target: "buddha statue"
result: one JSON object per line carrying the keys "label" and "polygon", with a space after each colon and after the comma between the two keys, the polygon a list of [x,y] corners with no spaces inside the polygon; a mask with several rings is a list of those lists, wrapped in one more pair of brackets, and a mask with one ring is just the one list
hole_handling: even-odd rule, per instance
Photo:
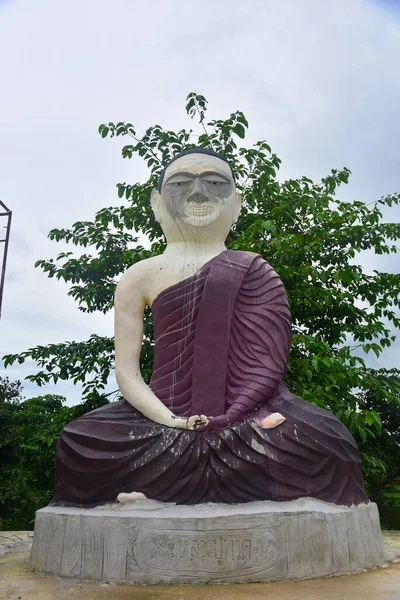
{"label": "buddha statue", "polygon": [[[151,197],[153,211],[165,234],[167,245],[164,253],[132,265],[118,282],[115,298],[115,361],[116,377],[123,399],[88,413],[66,426],[58,441],[56,459],[55,503],[87,507],[118,501],[131,501],[141,497],[180,504],[217,503],[238,503],[259,500],[286,501],[306,497],[347,506],[368,502],[363,489],[360,458],[353,436],[332,413],[294,396],[284,385],[291,339],[291,317],[284,285],[275,271],[261,256],[251,252],[226,250],[225,241],[240,212],[240,195],[236,190],[234,173],[224,157],[209,149],[194,149],[179,154],[165,168]],[[149,386],[142,379],[139,363],[143,334],[143,310],[146,305],[151,307],[154,320],[155,340],[153,372]]]}

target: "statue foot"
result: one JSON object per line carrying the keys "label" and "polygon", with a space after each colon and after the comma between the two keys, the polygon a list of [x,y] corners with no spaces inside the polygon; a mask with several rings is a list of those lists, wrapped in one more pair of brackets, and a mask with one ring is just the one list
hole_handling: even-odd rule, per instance
{"label": "statue foot", "polygon": [[274,428],[284,422],[286,419],[284,416],[279,413],[271,413],[271,414],[263,419],[257,421],[258,424],[264,429]]}
{"label": "statue foot", "polygon": [[137,492],[133,492],[131,493],[122,493],[118,494],[117,499],[118,501],[122,503],[127,502],[133,502],[142,499],[146,499],[146,496],[142,493]]}

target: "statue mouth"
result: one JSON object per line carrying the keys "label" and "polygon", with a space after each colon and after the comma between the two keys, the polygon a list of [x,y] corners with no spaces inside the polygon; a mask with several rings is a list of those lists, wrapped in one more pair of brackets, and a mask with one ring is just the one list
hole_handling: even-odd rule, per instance
{"label": "statue mouth", "polygon": [[185,210],[186,214],[193,216],[198,216],[200,217],[209,215],[214,212],[216,206],[207,202],[202,203],[194,202],[187,202]]}

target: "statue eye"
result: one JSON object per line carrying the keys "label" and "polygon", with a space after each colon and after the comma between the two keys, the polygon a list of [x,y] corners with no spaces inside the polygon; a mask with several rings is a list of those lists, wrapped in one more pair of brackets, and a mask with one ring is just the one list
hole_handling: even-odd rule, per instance
{"label": "statue eye", "polygon": [[229,183],[227,181],[219,179],[206,178],[202,181],[204,181],[204,183],[211,185],[209,186],[214,186],[229,185]]}

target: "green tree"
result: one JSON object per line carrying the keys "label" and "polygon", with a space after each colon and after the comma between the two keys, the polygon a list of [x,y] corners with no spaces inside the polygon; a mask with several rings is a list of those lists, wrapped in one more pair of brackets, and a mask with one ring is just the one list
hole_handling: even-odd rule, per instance
{"label": "green tree", "polygon": [[[382,430],[380,435],[361,443],[360,448],[364,463],[369,472],[367,482],[369,495],[378,503],[382,524],[386,528],[400,529],[400,408],[394,403],[388,403],[382,398],[377,399],[371,392],[366,392],[360,402],[360,407],[365,410],[375,409],[382,421]],[[392,374],[386,376],[396,378],[399,384],[399,378]],[[382,370],[379,375],[384,377],[386,373]]]}
{"label": "green tree", "polygon": [[48,503],[53,493],[55,442],[63,426],[73,418],[73,410],[63,406],[64,398],[55,394],[23,400],[20,381],[11,382],[6,378],[0,378],[0,529],[32,529],[35,510]]}
{"label": "green tree", "polygon": [[[6,476],[6,472],[8,465],[15,463],[15,442],[11,426],[10,425],[19,409],[20,404],[22,401],[22,388],[20,380],[13,382],[7,377],[0,377],[0,490],[2,489],[3,477],[5,482],[7,481]],[[2,513],[1,510],[1,499],[0,502],[0,522]]]}
{"label": "green tree", "polygon": [[[98,131],[102,137],[121,137],[128,142],[122,149],[122,157],[130,159],[135,153],[144,159],[149,169],[149,179],[144,183],[118,183],[117,190],[121,205],[101,208],[92,221],[76,222],[68,229],[53,229],[49,234],[50,239],[86,248],[88,252],[76,258],[72,252],[62,252],[55,259],[39,260],[36,264],[50,277],[61,279],[71,284],[69,294],[78,301],[80,311],[109,311],[112,307],[116,278],[133,263],[161,252],[165,244],[162,232],[151,211],[149,197],[163,165],[178,152],[195,146],[210,147],[224,155],[235,170],[238,186],[243,196],[243,211],[228,239],[228,248],[253,251],[262,255],[276,270],[284,282],[289,296],[293,319],[293,341],[287,378],[289,388],[304,399],[330,409],[347,425],[361,443],[375,440],[381,433],[381,416],[374,403],[362,403],[367,394],[377,401],[390,404],[398,410],[400,385],[395,371],[388,373],[368,368],[362,353],[373,353],[377,356],[395,340],[394,331],[399,327],[400,275],[376,271],[368,272],[357,261],[358,253],[369,249],[378,254],[397,253],[396,243],[400,236],[400,224],[384,222],[381,209],[399,204],[400,194],[387,195],[368,205],[362,201],[346,202],[337,197],[339,186],[348,184],[350,173],[348,168],[334,169],[317,183],[306,177],[281,181],[277,178],[281,161],[265,141],[259,141],[249,148],[241,145],[249,125],[242,111],[231,113],[227,119],[207,119],[207,99],[192,92],[187,98],[186,111],[190,118],[198,120],[198,134],[189,128],[173,132],[154,124],[141,135],[130,122],[101,124]],[[112,339],[93,334],[86,342],[71,342],[33,348],[21,353],[4,357],[5,365],[30,359],[36,362],[40,370],[27,378],[41,385],[60,378],[83,383],[85,400],[93,402],[100,401],[114,360]],[[142,355],[142,370],[147,381],[151,373],[152,343],[151,313],[147,310],[145,316],[146,329]],[[148,250],[139,244],[138,233],[146,234],[151,244]],[[372,465],[365,459],[366,473],[384,467],[383,462]]]}
{"label": "green tree", "polygon": [[65,425],[74,419],[106,402],[103,397],[100,401],[94,402],[92,397],[82,404],[72,407],[65,406],[65,398],[59,395],[49,394],[24,400],[22,396],[22,388],[19,381],[12,382],[7,378],[0,377],[0,530],[13,530],[32,529],[36,510],[49,503],[54,493],[54,461],[56,441]]}
{"label": "green tree", "polygon": [[22,398],[22,389],[21,382],[19,381],[12,382],[8,377],[0,377],[0,407],[6,402],[13,404],[20,402]]}

